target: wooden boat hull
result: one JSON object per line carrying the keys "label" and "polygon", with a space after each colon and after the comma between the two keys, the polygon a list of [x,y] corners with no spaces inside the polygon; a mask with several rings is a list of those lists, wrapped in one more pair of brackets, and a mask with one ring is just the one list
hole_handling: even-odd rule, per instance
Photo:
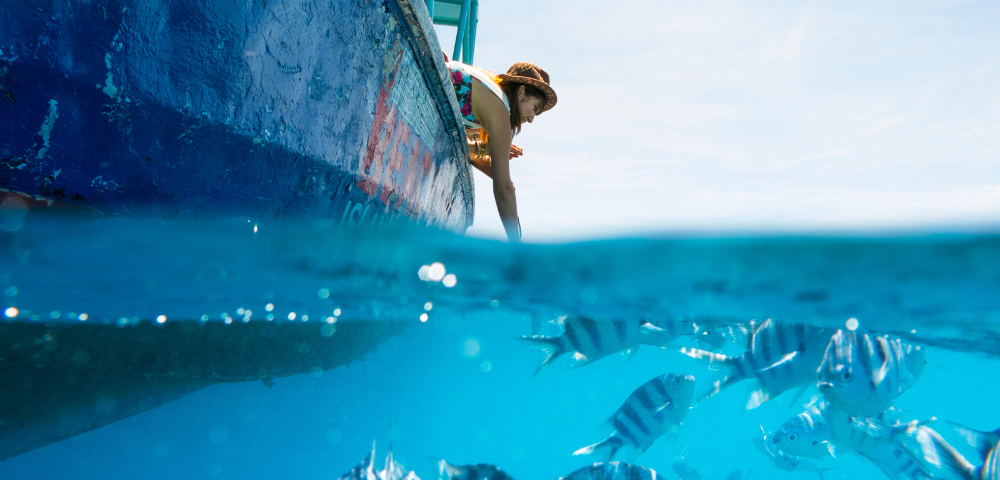
{"label": "wooden boat hull", "polygon": [[0,13],[0,181],[0,188],[48,201],[82,205],[110,215],[202,218],[247,217],[259,220],[290,218],[326,219],[350,226],[405,219],[462,232],[472,221],[474,196],[462,126],[438,45],[422,0],[336,0],[332,2],[266,2],[114,0],[79,2],[32,0],[10,3]]}

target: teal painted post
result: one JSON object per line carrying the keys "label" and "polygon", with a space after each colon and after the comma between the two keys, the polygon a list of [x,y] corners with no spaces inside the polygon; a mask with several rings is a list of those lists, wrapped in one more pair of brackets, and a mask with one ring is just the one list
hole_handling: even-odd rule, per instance
{"label": "teal painted post", "polygon": [[425,0],[425,1],[429,15],[430,18],[433,24],[434,18],[434,0]]}
{"label": "teal painted post", "polygon": [[471,65],[472,63],[470,59],[471,58],[470,53],[471,55],[470,43],[471,37],[470,30],[472,25],[472,21],[471,15],[466,25],[465,32],[463,39],[462,62]]}
{"label": "teal painted post", "polygon": [[468,64],[473,64],[474,54],[476,42],[476,38],[478,19],[478,0],[471,0],[470,22],[469,35],[470,37],[467,46],[469,59]]}
{"label": "teal painted post", "polygon": [[456,39],[452,59],[456,60],[460,58],[460,56],[468,22],[471,0],[463,0],[463,1],[459,17],[459,22],[457,28]]}

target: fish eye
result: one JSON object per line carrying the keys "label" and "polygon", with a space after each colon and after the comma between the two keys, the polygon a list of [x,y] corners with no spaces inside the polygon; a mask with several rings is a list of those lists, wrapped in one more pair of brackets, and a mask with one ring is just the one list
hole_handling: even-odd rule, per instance
{"label": "fish eye", "polygon": [[682,382],[682,378],[680,377],[675,376],[672,380],[672,384],[676,386],[680,386]]}
{"label": "fish eye", "polygon": [[843,380],[846,381],[850,381],[852,377],[852,373],[849,369],[845,369],[842,373],[841,375]]}
{"label": "fish eye", "polygon": [[795,443],[798,439],[798,438],[797,434],[793,433],[789,433],[787,436],[787,441],[788,439],[789,443]]}

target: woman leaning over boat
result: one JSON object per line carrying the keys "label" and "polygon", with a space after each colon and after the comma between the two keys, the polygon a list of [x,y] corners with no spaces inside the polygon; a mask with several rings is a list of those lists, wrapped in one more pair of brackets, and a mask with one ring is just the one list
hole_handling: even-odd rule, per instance
{"label": "woman leaning over boat", "polygon": [[520,62],[510,67],[506,74],[494,75],[476,67],[453,61],[448,65],[469,141],[470,162],[493,180],[493,191],[499,214],[509,240],[513,242],[521,241],[514,186],[510,177],[509,160],[522,154],[521,150],[512,144],[512,136],[519,133],[523,123],[532,123],[534,117],[552,108],[557,102],[556,94],[549,84],[549,74],[532,63]]}

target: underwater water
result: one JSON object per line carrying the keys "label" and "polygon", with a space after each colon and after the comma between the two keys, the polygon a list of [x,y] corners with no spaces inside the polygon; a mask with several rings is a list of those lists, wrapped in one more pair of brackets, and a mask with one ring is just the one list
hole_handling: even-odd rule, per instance
{"label": "underwater water", "polygon": [[[574,369],[571,351],[535,375],[545,356],[541,348],[515,337],[531,335],[560,336],[560,317],[691,326],[759,326],[764,319],[835,331],[853,322],[859,333],[886,334],[923,349],[927,363],[918,380],[891,402],[913,418],[939,417],[987,432],[1000,427],[1000,236],[940,234],[822,237],[704,237],[621,239],[562,245],[511,245],[406,227],[343,231],[335,224],[246,221],[190,222],[123,219],[78,220],[31,214],[0,232],[0,275],[4,311],[0,363],[5,409],[40,401],[14,387],[57,377],[56,369],[76,369],[71,381],[51,381],[38,391],[65,406],[81,383],[98,384],[122,372],[136,389],[118,403],[136,402],[150,376],[188,382],[177,399],[123,419],[0,461],[0,479],[216,478],[221,479],[336,479],[362,461],[376,442],[376,470],[391,446],[395,460],[425,479],[438,478],[437,458],[457,465],[492,463],[519,480],[556,479],[604,458],[572,453],[607,437],[609,430],[600,426],[645,382],[665,373],[692,375],[700,392],[722,373],[680,351],[695,348],[737,357],[747,348],[737,334],[720,345],[686,334],[661,345],[639,344],[631,356],[616,352]],[[615,458],[653,469],[663,478],[675,478],[675,459],[682,455],[690,471],[680,478],[817,478],[812,469],[782,470],[750,441],[776,429],[820,393],[814,383],[798,398],[793,388],[751,410],[746,408],[754,382],[745,379],[690,407],[673,438],[659,440],[635,460],[627,447]],[[871,461],[840,446],[833,458],[809,459],[829,479],[888,478]],[[97,411],[83,407],[37,423],[52,429]],[[320,360],[360,341],[365,348],[337,361]],[[249,338],[261,331],[265,343],[226,341],[227,329]],[[87,351],[73,336],[101,338],[101,351]],[[183,351],[164,368],[149,357]],[[190,363],[213,362],[211,372],[195,372]],[[316,354],[325,342],[340,342],[337,350]],[[69,363],[37,359],[64,352]],[[394,326],[376,336],[363,325]],[[0,444],[18,441],[8,428]],[[172,342],[163,352],[156,335]],[[102,354],[130,352],[105,361]],[[136,340],[128,332],[153,332]],[[259,375],[257,361],[271,369]],[[103,371],[82,374],[99,363]]]}

